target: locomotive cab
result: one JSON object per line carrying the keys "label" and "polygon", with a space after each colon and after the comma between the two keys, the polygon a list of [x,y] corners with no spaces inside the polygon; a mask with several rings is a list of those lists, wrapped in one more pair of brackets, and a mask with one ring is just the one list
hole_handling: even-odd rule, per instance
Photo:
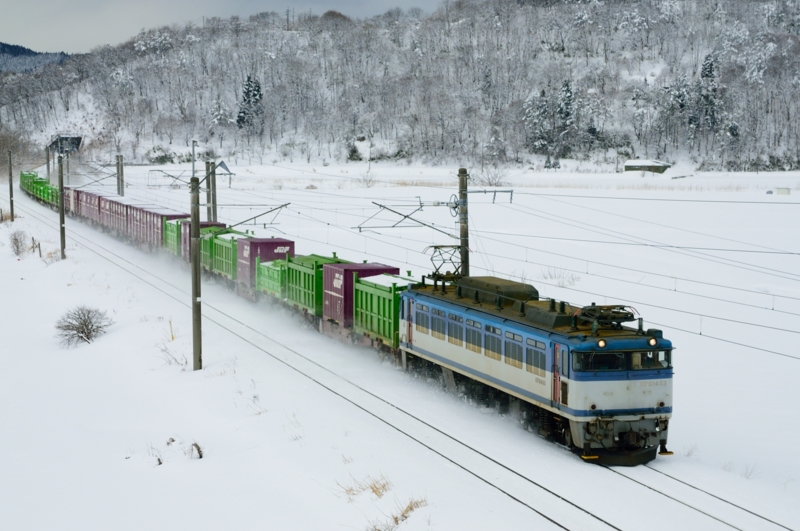
{"label": "locomotive cab", "polygon": [[605,464],[626,464],[613,457],[625,455],[625,460],[637,462],[641,459],[651,460],[660,446],[662,455],[670,453],[666,450],[669,420],[672,412],[672,344],[659,337],[625,333],[597,340],[587,338],[571,350],[570,397],[569,408],[577,420],[570,419],[571,438],[574,445],[582,450],[584,459],[592,459],[603,453]]}

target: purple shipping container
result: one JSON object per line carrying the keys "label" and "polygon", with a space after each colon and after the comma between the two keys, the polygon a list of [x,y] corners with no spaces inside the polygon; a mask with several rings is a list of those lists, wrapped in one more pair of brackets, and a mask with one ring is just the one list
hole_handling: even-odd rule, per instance
{"label": "purple shipping container", "polygon": [[145,207],[131,206],[128,210],[128,233],[131,240],[138,243],[142,241],[144,232],[144,215],[143,211]]}
{"label": "purple shipping container", "polygon": [[71,188],[65,187],[65,211],[74,215],[79,215],[78,205],[77,201],[78,197],[78,190]]}
{"label": "purple shipping container", "polygon": [[248,288],[254,288],[255,284],[255,274],[256,258],[260,258],[261,263],[278,259],[285,259],[287,255],[294,257],[295,244],[293,241],[279,238],[250,238],[239,240],[237,244],[237,282],[244,285]]}
{"label": "purple shipping container", "polygon": [[79,212],[81,216],[95,223],[101,223],[100,214],[100,198],[105,196],[106,194],[102,192],[86,190],[81,190],[78,197],[80,211]]}
{"label": "purple shipping container", "polygon": [[[184,260],[190,261],[190,231],[191,225],[190,220],[180,221],[181,229],[181,255]],[[199,228],[218,227],[225,228],[227,224],[220,222],[201,221],[199,224]]]}
{"label": "purple shipping container", "polygon": [[73,215],[78,216],[82,216],[81,209],[81,197],[82,189],[70,189],[68,196],[69,197],[70,209]]}
{"label": "purple shipping container", "polygon": [[115,206],[114,198],[105,196],[100,196],[98,199],[98,218],[100,225],[109,230],[114,230],[117,224],[115,217],[117,214]]}
{"label": "purple shipping container", "polygon": [[132,237],[130,233],[130,228],[128,219],[130,206],[135,206],[141,208],[159,208],[155,206],[140,200],[118,196],[102,196],[99,198],[100,224],[115,234],[126,237]]}
{"label": "purple shipping container", "polygon": [[128,227],[129,237],[135,242],[141,245],[152,248],[159,248],[163,246],[163,223],[164,219],[178,219],[188,217],[188,214],[169,209],[149,206],[130,205],[128,208]]}
{"label": "purple shipping container", "polygon": [[146,233],[144,243],[153,250],[164,246],[163,237],[164,221],[185,218],[189,216],[189,214],[166,208],[159,208],[145,209]]}
{"label": "purple shipping container", "polygon": [[355,272],[360,279],[385,273],[394,274],[399,274],[399,268],[375,263],[362,263],[360,264],[324,264],[323,269],[323,318],[337,322],[342,327],[352,327],[353,317],[354,281],[353,276]]}

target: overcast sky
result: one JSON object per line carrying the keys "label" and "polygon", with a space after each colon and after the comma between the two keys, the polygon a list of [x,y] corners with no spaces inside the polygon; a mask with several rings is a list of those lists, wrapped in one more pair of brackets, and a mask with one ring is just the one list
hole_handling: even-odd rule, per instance
{"label": "overcast sky", "polygon": [[30,0],[1,0],[0,5],[0,42],[23,46],[39,52],[53,52],[82,53],[105,44],[119,44],[136,35],[141,29],[191,22],[201,25],[203,16],[229,17],[235,15],[246,18],[255,13],[270,11],[285,13],[287,8],[293,8],[297,14],[303,11],[320,15],[331,8],[354,18],[364,18],[383,13],[394,7],[407,8],[417,6],[430,13],[438,6],[439,1],[401,0],[302,0],[291,2],[284,0]]}

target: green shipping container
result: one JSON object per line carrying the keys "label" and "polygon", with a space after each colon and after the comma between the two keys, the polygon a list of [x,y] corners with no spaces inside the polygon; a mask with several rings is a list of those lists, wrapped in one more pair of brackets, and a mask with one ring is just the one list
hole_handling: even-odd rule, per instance
{"label": "green shipping container", "polygon": [[249,235],[237,231],[225,230],[214,235],[213,240],[213,264],[212,271],[235,281],[237,274],[237,243],[240,238],[249,238]]}
{"label": "green shipping container", "polygon": [[164,248],[176,256],[181,257],[181,220],[178,219],[170,220],[165,219],[163,232],[164,234]]}
{"label": "green shipping container", "polygon": [[354,288],[354,315],[353,328],[356,333],[379,339],[392,348],[397,348],[399,344],[399,331],[400,293],[406,289],[409,283],[417,283],[413,278],[389,274],[383,274],[362,279],[356,277]]}
{"label": "green shipping container", "polygon": [[53,206],[58,204],[58,188],[51,185],[47,179],[39,178],[37,172],[20,172],[20,188],[24,190],[34,197]]}
{"label": "green shipping container", "polygon": [[306,310],[314,316],[321,317],[323,301],[323,265],[335,263],[351,263],[347,261],[338,259],[335,253],[333,257],[325,257],[317,255],[299,256],[287,259],[286,297],[289,303]]}
{"label": "green shipping container", "polygon": [[287,264],[286,260],[277,260],[261,263],[259,256],[256,259],[256,290],[273,296],[282,300],[286,297]]}
{"label": "green shipping container", "polygon": [[214,235],[226,229],[219,227],[200,228],[200,241],[201,267],[209,271],[213,271],[214,247]]}

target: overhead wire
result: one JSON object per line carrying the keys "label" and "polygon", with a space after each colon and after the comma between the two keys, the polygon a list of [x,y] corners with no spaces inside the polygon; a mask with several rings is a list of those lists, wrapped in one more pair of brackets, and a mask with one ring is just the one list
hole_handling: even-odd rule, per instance
{"label": "overhead wire", "polygon": [[[776,330],[798,333],[787,329],[782,329],[778,327],[770,327],[766,325],[759,325],[755,323],[752,323],[713,316],[706,315],[697,313],[687,312],[682,313],[688,313],[702,317],[713,319],[717,319],[725,321],[733,322],[739,324],[754,326],[758,326],[766,328],[770,328]],[[639,302],[633,302],[636,304],[642,304],[662,309],[669,311],[682,311],[680,310],[676,310],[673,308],[663,307],[647,303]],[[590,294],[599,296],[608,297],[605,295],[588,292],[583,290],[578,290],[571,288],[566,288],[571,290]],[[311,216],[305,215],[309,219],[320,223],[324,223],[329,226],[332,224],[319,220]],[[295,210],[298,216],[303,215],[299,210]],[[338,229],[343,230],[349,230],[343,227],[337,226]],[[711,336],[704,336],[714,339],[718,339],[722,340],[721,338],[714,338]],[[368,236],[363,236],[367,239],[375,239]],[[405,247],[406,251],[410,251],[414,252],[414,250],[406,248]],[[381,257],[391,260],[394,258],[388,257]],[[778,354],[783,354],[770,351],[770,352]],[[731,340],[724,340],[729,342]],[[744,346],[749,346],[747,345],[741,344]],[[662,325],[665,326],[670,326],[668,325]],[[322,243],[317,240],[319,243]],[[414,264],[418,266],[418,264]]]}
{"label": "overhead wire", "polygon": [[[562,267],[558,267],[558,269],[571,273],[595,277],[640,287],[640,286],[704,299],[711,300],[773,312],[796,316],[800,316],[800,313],[798,313],[741,302],[687,291],[680,291],[661,286],[657,286],[633,281],[586,271]],[[501,259],[552,268],[554,265],[534,261],[527,258],[523,259],[510,256],[488,253],[488,251],[483,251],[487,254]],[[765,296],[772,296],[772,295],[760,292],[750,292]],[[674,277],[666,277],[671,279]]]}
{"label": "overhead wire", "polygon": [[[627,267],[608,264],[594,260],[590,260],[553,252],[537,250],[537,251],[564,257],[584,262],[630,270],[634,272],[651,274],[656,276],[693,283],[737,291],[764,295],[764,293],[743,288],[710,282],[706,282],[693,279],[642,271]],[[800,298],[776,294],[772,294],[773,297],[783,298],[796,300],[800,300]],[[556,194],[547,194],[551,196]]]}
{"label": "overhead wire", "polygon": [[[671,308],[654,305],[650,303],[643,302],[629,301],[634,304],[638,304],[675,312],[686,313],[704,318],[714,319],[752,326],[794,333],[800,333],[800,332],[759,324],[707,315],[694,312],[688,312]],[[732,343],[746,347],[771,353],[794,359],[800,359],[789,355],[740,343],[712,336],[704,335],[711,339]],[[559,286],[565,289],[603,297],[608,297],[607,295],[590,292],[569,287]],[[304,216],[308,219],[320,223],[324,223],[329,226],[332,224],[319,220],[311,216],[302,213],[298,210],[293,210],[300,216]],[[658,325],[674,329],[691,333],[691,332],[669,325]],[[419,254],[423,254],[416,250],[405,248],[406,251],[415,252]],[[370,239],[380,241],[370,236],[364,235],[365,240]],[[321,243],[321,241],[304,236],[304,238]],[[343,231],[352,230],[342,227],[336,227]],[[393,261],[393,257],[378,257]],[[543,282],[544,284],[552,286],[554,284]],[[352,249],[348,249],[357,252],[361,250]],[[423,267],[418,264],[414,264],[418,267]]]}
{"label": "overhead wire", "polygon": [[[661,326],[668,329],[672,329],[704,337],[711,339],[752,349],[793,359],[800,360],[800,358],[783,353],[731,340],[705,334],[690,331],[673,325],[663,324],[653,322],[656,326]],[[579,290],[573,290],[593,295],[606,297],[605,295]],[[687,313],[681,310],[677,310],[655,306],[657,308],[685,313]],[[301,213],[297,211],[298,215],[303,215],[312,220],[324,223],[309,216]],[[654,306],[650,303],[631,302],[645,306]],[[698,314],[694,314],[702,317],[715,319],[717,317]],[[761,326],[754,323],[742,322],[738,323],[756,326]],[[318,240],[304,236],[303,238],[322,243]],[[477,268],[493,273],[495,273],[484,268],[477,266]],[[377,256],[383,258],[390,260],[394,258],[391,257]],[[795,331],[784,329],[779,330],[800,333]],[[544,284],[555,286],[555,285],[545,282]],[[358,252],[356,249],[346,249],[351,250]],[[728,320],[723,318],[721,320]]]}
{"label": "overhead wire", "polygon": [[[800,281],[800,274],[792,273],[736,260],[708,255],[694,251],[682,252],[678,250],[666,248],[665,251],[706,261],[720,264],[739,269],[751,271],[778,278],[795,281]],[[621,239],[631,241],[632,237],[641,240],[647,240],[643,238],[627,236],[620,232],[609,229],[588,228],[585,224],[576,224],[558,218],[551,214],[546,214],[527,212],[518,208],[505,205],[498,205],[502,208],[504,208],[534,217],[595,233],[617,237]],[[530,210],[530,207],[521,207]]]}
{"label": "overhead wire", "polygon": [[739,249],[730,249],[703,247],[680,246],[664,244],[654,244],[634,242],[624,242],[602,241],[597,240],[559,237],[524,234],[518,234],[505,232],[483,231],[476,230],[472,232],[511,236],[524,238],[541,239],[599,244],[659,248],[665,248],[687,250],[701,250],[721,252],[733,252],[762,254],[785,255],[800,255],[800,252],[774,251],[770,251]]}
{"label": "overhead wire", "polygon": [[[716,300],[766,310],[774,311],[778,313],[785,313],[791,315],[798,315],[792,312],[788,312],[781,310],[777,310],[749,304],[715,297],[706,296],[690,292],[680,292],[688,295],[712,300]],[[620,282],[641,285],[641,284],[612,277],[602,275],[587,273],[587,274]],[[321,209],[318,204],[312,207],[315,210],[330,211],[338,211],[341,209]],[[657,286],[648,285],[648,287],[669,291],[677,291]],[[492,255],[500,258],[514,260],[520,260],[516,258],[499,255]],[[484,252],[480,255],[485,256],[491,254],[486,251],[484,246]],[[487,267],[486,270],[494,272],[493,267]],[[572,270],[573,272],[583,274],[583,271]],[[536,263],[529,260],[525,260],[526,263]],[[415,240],[421,243],[427,243],[420,240]],[[753,292],[762,295],[765,295],[761,292]],[[538,264],[544,266],[549,266],[546,264]],[[727,285],[721,287],[729,288]],[[487,231],[476,231],[479,232],[489,232]],[[403,239],[408,241],[408,238]],[[667,277],[672,279],[673,277]]]}
{"label": "overhead wire", "polygon": [[[732,302],[736,303],[736,301],[730,301],[726,299],[719,299],[700,295],[689,292],[681,292],[695,296],[712,299],[719,300],[724,300],[727,302]],[[716,286],[723,287],[727,289],[737,289],[741,291],[746,291],[751,292],[753,291],[747,290],[743,290],[740,288],[733,288],[728,286],[724,286],[713,284]],[[680,279],[682,280],[692,282],[698,282],[691,279]],[[602,278],[614,278],[612,277],[605,277],[601,275],[595,275]],[[511,257],[503,257],[507,259],[518,260]],[[624,280],[620,279],[613,279],[621,282],[625,282]],[[758,308],[763,308],[758,306],[752,305],[747,305]],[[661,275],[670,278],[676,278],[666,275]],[[361,210],[358,208],[353,208],[354,211]],[[650,286],[659,289],[665,289],[663,288],[659,288],[656,286]],[[529,250],[535,250],[531,248],[527,247],[525,248]],[[526,260],[524,261],[530,263],[536,263]],[[485,233],[490,233],[492,232],[486,231],[482,231]],[[332,209],[321,209],[330,211]],[[547,252],[545,251],[537,250],[540,252]],[[313,208],[318,209],[315,205]],[[584,259],[580,259],[578,260],[585,261]],[[334,209],[339,211],[342,209]],[[557,255],[559,253],[551,253]],[[759,292],[754,292],[757,293],[764,295]],[[577,273],[577,270],[572,270]],[[648,272],[644,273],[653,274]],[[480,230],[475,232],[481,232]],[[489,270],[493,270],[491,267]],[[256,194],[259,195],[264,195],[262,194]],[[546,265],[544,264],[538,264],[541,265]],[[574,259],[578,259],[573,257],[572,257]]]}
{"label": "overhead wire", "polygon": [[652,225],[669,229],[675,231],[704,236],[713,240],[727,241],[775,251],[782,251],[782,250],[762,245],[724,237],[716,235],[707,234],[702,232],[669,225],[649,220],[645,220],[625,215],[615,212],[611,212],[602,209],[579,204],[572,202],[558,200],[547,197],[546,200],[557,203],[563,204],[572,207],[601,213],[609,216],[616,217],[637,222],[638,223]]}
{"label": "overhead wire", "polygon": [[726,200],[681,199],[659,198],[646,198],[607,196],[597,196],[581,195],[540,193],[530,192],[515,192],[515,195],[522,195],[548,197],[559,197],[580,198],[610,200],[641,201],[666,202],[695,203],[749,204],[764,205],[800,205],[800,202],[774,201],[748,201]]}
{"label": "overhead wire", "polygon": [[[654,325],[659,326],[665,329],[669,329],[676,330],[710,339],[740,346],[755,350],[764,352],[796,360],[800,360],[800,357],[792,356],[791,355],[763,348],[710,335],[699,332],[695,332],[678,327],[677,326],[650,321]],[[545,282],[542,283],[552,286],[555,285]],[[651,306],[647,303],[644,303],[645,306]]]}
{"label": "overhead wire", "polygon": [[[642,301],[638,301],[628,299],[629,303],[685,314],[732,323],[796,334],[800,334],[800,330],[794,330],[766,325],[706,314],[668,307]],[[558,286],[564,289],[601,297],[609,298],[609,295],[563,286]],[[306,218],[315,222],[329,224],[331,223],[316,219],[312,216],[300,212],[300,211],[289,208],[289,210],[293,210],[299,215],[305,216]],[[364,235],[364,238],[380,241],[370,236]],[[342,230],[349,230],[343,227],[336,227]],[[554,285],[544,281],[543,284]],[[388,257],[381,257],[383,258],[392,259]],[[403,247],[404,249],[409,250],[408,248]]]}

